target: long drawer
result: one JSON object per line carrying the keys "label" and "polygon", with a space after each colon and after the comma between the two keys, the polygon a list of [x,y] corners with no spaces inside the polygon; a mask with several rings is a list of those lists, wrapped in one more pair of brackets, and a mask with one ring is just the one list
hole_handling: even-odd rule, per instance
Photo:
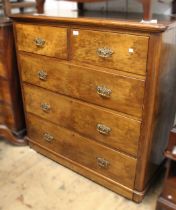
{"label": "long drawer", "polygon": [[95,140],[103,143],[114,148],[116,148],[135,156],[137,155],[138,143],[140,131],[141,122],[130,118],[128,118],[110,110],[104,109],[100,107],[92,105],[54,93],[50,91],[45,90],[41,88],[30,85],[24,85],[24,91],[26,111],[37,115],[45,119],[55,123],[61,126],[77,132],[84,136]]}
{"label": "long drawer", "polygon": [[116,33],[110,32],[98,31],[79,29],[73,29],[71,32],[71,47],[72,59],[78,61],[95,65],[116,69],[138,74],[142,75],[146,75],[146,65],[147,61],[148,47],[149,37],[145,36],[132,35],[123,33]]}
{"label": "long drawer", "polygon": [[136,167],[136,159],[124,154],[108,148],[88,139],[83,137],[78,134],[65,129],[48,122],[30,114],[27,114],[28,134],[29,138],[36,142],[47,149],[49,149],[57,153],[78,163],[91,169],[120,183],[121,184],[131,188],[133,188],[134,184],[135,173]]}
{"label": "long drawer", "polygon": [[21,68],[22,80],[35,85],[63,94],[105,107],[109,108],[141,118],[142,113],[142,109],[144,94],[144,89],[145,81],[116,74],[107,72],[73,65],[65,62],[65,63],[58,60],[39,56],[20,54],[20,62]]}
{"label": "long drawer", "polygon": [[16,24],[15,27],[17,34],[17,46],[18,50],[22,51],[31,52],[37,54],[45,55],[53,57],[57,57],[63,59],[67,59],[68,55],[68,51],[67,32],[67,28],[59,27],[42,26],[38,25],[22,24]]}

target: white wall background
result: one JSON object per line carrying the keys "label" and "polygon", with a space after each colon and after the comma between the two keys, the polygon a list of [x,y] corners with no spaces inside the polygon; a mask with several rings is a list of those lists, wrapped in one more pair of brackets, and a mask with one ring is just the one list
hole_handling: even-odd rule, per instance
{"label": "white wall background", "polygon": [[[101,10],[103,11],[107,9],[107,10],[112,11],[126,11],[128,7],[128,11],[133,12],[142,12],[142,4],[140,3],[136,0],[109,0],[107,4],[107,2],[95,3],[87,3],[85,4],[85,8],[91,10]],[[157,14],[166,14],[166,15],[171,13],[171,7],[170,0],[164,0],[168,3],[162,3],[158,1],[160,0],[153,0],[153,12]]]}

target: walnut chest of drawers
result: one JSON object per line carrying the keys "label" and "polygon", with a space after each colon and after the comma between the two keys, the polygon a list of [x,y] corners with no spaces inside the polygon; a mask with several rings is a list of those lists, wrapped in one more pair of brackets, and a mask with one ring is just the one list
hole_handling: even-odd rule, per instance
{"label": "walnut chest of drawers", "polygon": [[13,15],[17,50],[27,127],[27,136],[31,147],[37,151],[102,185],[136,202],[140,202],[143,198],[149,184],[156,175],[163,160],[163,150],[167,144],[166,140],[174,119],[175,105],[174,97],[176,72],[176,34],[175,23],[167,23],[149,24],[126,20],[122,21],[117,20],[80,17],[74,18],[52,17],[45,15]]}

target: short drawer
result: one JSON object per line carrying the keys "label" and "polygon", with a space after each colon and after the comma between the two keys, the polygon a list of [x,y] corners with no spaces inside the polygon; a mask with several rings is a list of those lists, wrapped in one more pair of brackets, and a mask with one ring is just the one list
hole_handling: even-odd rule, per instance
{"label": "short drawer", "polygon": [[24,51],[43,55],[61,58],[62,59],[67,59],[67,28],[56,27],[44,26],[37,25],[23,24],[15,24],[15,26],[17,37],[17,47],[19,51]]}
{"label": "short drawer", "polygon": [[55,152],[82,165],[91,169],[120,183],[121,184],[131,188],[133,188],[134,184],[135,173],[136,167],[136,159],[124,154],[108,148],[95,142],[83,137],[76,133],[72,132],[68,130],[55,125],[30,114],[27,114],[28,134],[31,140],[35,141],[42,146]]}
{"label": "short drawer", "polygon": [[72,58],[74,60],[82,62],[88,63],[99,66],[111,68],[120,70],[130,72],[137,74],[144,75],[146,74],[146,68],[148,49],[148,44],[149,38],[146,36],[131,35],[129,34],[117,33],[98,31],[87,30],[77,29],[73,29],[71,33]]}
{"label": "short drawer", "polygon": [[144,95],[144,91],[145,81],[116,74],[98,70],[86,68],[78,66],[72,65],[68,63],[61,62],[55,59],[47,58],[41,56],[37,57],[21,54],[20,57],[21,72],[23,81],[63,94],[105,107],[109,108],[141,118],[142,114],[142,108]]}
{"label": "short drawer", "polygon": [[33,113],[45,119],[55,123],[61,126],[79,133],[82,135],[100,142],[113,148],[116,148],[123,151],[136,156],[138,147],[138,138],[139,140],[141,122],[124,116],[110,110],[104,109],[103,108],[86,103],[48,91],[41,88],[30,85],[24,85],[25,104],[27,112]]}

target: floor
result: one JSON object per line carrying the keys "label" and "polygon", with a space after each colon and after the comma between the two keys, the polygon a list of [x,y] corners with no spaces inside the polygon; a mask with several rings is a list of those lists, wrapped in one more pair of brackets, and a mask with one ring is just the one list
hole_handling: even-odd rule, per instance
{"label": "floor", "polygon": [[129,210],[155,210],[156,200],[161,190],[161,178],[156,185],[151,188],[144,200],[141,204],[136,204],[116,194],[93,182],[52,161],[37,153],[28,147],[17,147],[10,144],[6,141],[0,139],[0,210],[27,210],[31,209],[38,210]]}

